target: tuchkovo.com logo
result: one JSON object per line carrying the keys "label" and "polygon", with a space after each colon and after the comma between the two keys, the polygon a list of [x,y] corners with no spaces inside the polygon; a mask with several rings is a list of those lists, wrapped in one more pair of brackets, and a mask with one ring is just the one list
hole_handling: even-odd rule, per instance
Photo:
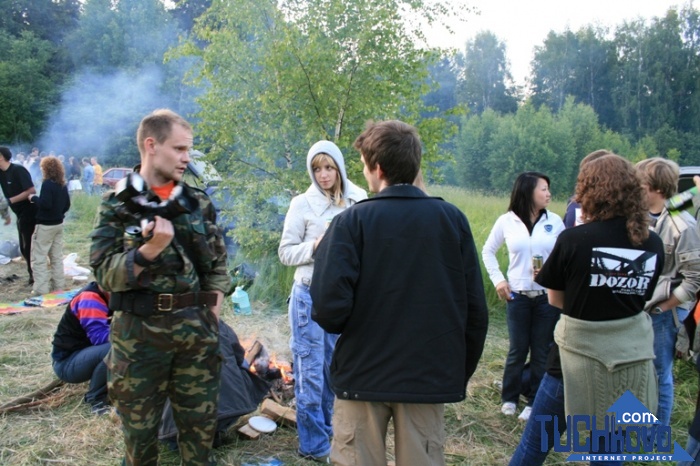
{"label": "tuchkovo.com logo", "polygon": [[[539,424],[541,435],[541,450],[547,452],[547,424],[551,422],[555,439],[553,449],[557,452],[572,452],[566,461],[636,461],[649,462],[672,461],[691,461],[695,460],[676,442],[671,441],[671,427],[661,425],[653,414],[628,389],[608,410],[609,415],[605,416],[603,429],[597,429],[596,416],[584,415],[566,416],[564,423],[555,415],[536,415],[533,420]],[[565,444],[562,435],[565,428]]]}

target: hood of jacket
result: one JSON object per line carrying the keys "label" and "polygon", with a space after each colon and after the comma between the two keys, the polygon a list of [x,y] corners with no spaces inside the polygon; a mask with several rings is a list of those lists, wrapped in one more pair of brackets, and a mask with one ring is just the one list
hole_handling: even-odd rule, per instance
{"label": "hood of jacket", "polygon": [[328,154],[336,163],[341,179],[343,191],[343,197],[349,206],[359,201],[367,198],[366,191],[351,182],[347,177],[345,165],[343,156],[340,150],[332,141],[322,140],[314,144],[310,149],[307,155],[307,170],[311,180],[312,184],[306,192],[308,201],[312,209],[316,215],[322,215],[325,210],[331,205],[331,201],[326,197],[325,192],[318,184],[313,173],[312,161],[315,156],[320,153]]}
{"label": "hood of jacket", "polygon": [[343,197],[348,198],[348,182],[344,160],[344,158],[340,150],[332,141],[322,140],[315,143],[309,150],[306,163],[309,176],[313,185],[321,194],[325,196],[325,192],[318,184],[313,173],[312,162],[313,158],[318,154],[323,153],[328,154],[334,161],[338,168],[341,179],[343,191]]}

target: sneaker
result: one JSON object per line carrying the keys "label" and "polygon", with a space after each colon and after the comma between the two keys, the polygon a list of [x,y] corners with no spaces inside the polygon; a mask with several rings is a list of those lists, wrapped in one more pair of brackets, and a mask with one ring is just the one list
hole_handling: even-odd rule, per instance
{"label": "sneaker", "polygon": [[331,464],[329,455],[318,456],[306,455],[300,452],[297,453],[304,459],[312,461],[318,463],[327,464]]}
{"label": "sneaker", "polygon": [[503,414],[507,416],[511,416],[515,415],[516,411],[516,404],[512,402],[504,402],[501,408],[502,415]]}
{"label": "sneaker", "polygon": [[98,402],[91,407],[91,412],[95,415],[100,416],[108,414],[112,411],[112,407],[110,405],[103,402]]}
{"label": "sneaker", "polygon": [[531,413],[532,409],[531,406],[526,406],[518,417],[519,420],[527,422],[529,420]]}

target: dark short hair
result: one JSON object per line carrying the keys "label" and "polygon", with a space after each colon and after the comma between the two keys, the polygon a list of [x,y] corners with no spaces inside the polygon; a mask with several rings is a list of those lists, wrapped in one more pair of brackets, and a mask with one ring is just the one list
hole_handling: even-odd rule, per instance
{"label": "dark short hair", "polygon": [[0,146],[0,153],[5,160],[9,162],[12,156],[10,149],[4,146]]}
{"label": "dark short hair", "polygon": [[404,183],[412,184],[416,177],[420,168],[422,153],[421,142],[416,128],[399,120],[389,120],[380,122],[372,122],[368,123],[364,132],[358,136],[353,145],[362,155],[366,164],[370,170],[374,170],[379,163],[389,185]]}

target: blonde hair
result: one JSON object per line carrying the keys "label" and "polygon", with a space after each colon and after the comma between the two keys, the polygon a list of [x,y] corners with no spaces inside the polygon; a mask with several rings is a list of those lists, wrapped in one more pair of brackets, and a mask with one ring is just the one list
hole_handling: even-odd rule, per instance
{"label": "blonde hair", "polygon": [[333,158],[328,154],[321,152],[313,157],[311,164],[312,172],[314,168],[319,168],[326,164],[332,166],[336,171],[338,175],[334,184],[330,191],[324,190],[323,191],[325,195],[334,205],[343,207],[345,204],[345,200],[343,196],[343,181],[337,164]]}
{"label": "blonde hair", "polygon": [[672,197],[677,191],[677,187],[680,169],[676,162],[658,157],[654,157],[640,161],[636,164],[636,168],[643,183],[647,184],[651,190],[659,190],[665,199]]}

